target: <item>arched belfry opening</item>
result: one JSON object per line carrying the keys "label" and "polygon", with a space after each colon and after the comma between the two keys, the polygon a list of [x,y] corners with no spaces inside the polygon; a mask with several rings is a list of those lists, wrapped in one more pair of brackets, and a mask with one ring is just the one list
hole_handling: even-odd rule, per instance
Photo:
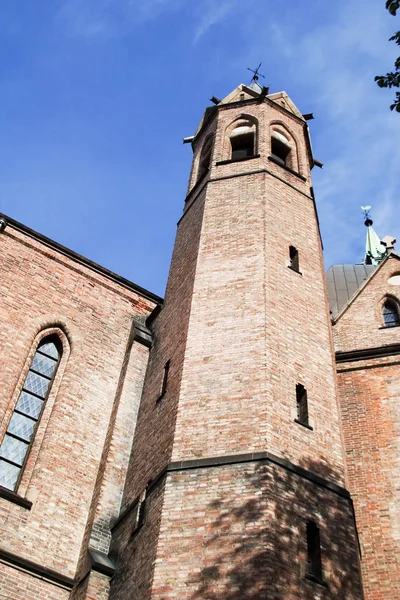
{"label": "arched belfry opening", "polygon": [[272,124],[271,129],[271,146],[270,155],[273,160],[279,164],[298,172],[299,168],[296,144],[290,132],[280,124]]}
{"label": "arched belfry opening", "polygon": [[233,160],[239,160],[249,158],[256,154],[257,136],[257,125],[256,120],[249,117],[243,117],[233,123],[228,129],[228,137],[229,141],[228,148],[228,154],[227,158]]}

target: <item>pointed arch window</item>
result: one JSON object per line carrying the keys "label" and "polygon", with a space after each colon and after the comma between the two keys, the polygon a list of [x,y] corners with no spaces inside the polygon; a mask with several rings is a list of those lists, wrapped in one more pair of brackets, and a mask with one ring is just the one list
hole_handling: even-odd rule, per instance
{"label": "pointed arch window", "polygon": [[383,319],[385,327],[392,327],[400,325],[400,319],[399,315],[398,308],[395,302],[391,300],[388,300],[384,303],[382,312],[383,316]]}
{"label": "pointed arch window", "polygon": [[58,336],[48,336],[39,343],[23,385],[22,389],[6,432],[0,446],[0,485],[13,491],[17,488],[29,451],[34,439],[35,433],[54,379],[61,356],[61,344]]}

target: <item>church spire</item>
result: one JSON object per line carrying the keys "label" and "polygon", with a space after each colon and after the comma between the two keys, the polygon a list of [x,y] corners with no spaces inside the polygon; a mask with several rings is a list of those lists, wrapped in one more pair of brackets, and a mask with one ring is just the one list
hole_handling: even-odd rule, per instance
{"label": "church spire", "polygon": [[373,222],[370,216],[370,206],[364,206],[360,208],[362,209],[365,217],[364,223],[367,228],[366,245],[366,250],[364,260],[364,264],[378,265],[383,259],[386,256],[387,250],[381,242],[380,238],[375,231],[372,226]]}

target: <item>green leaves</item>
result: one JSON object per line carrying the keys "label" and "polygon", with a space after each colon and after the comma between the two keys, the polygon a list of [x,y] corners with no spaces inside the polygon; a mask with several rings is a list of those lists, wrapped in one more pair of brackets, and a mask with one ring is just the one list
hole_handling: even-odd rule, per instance
{"label": "green leaves", "polygon": [[[375,77],[375,81],[379,87],[384,88],[400,87],[400,56],[395,62],[395,71],[388,73],[384,76],[383,75]],[[386,0],[386,7],[391,15],[395,16],[400,7],[400,0]],[[390,105],[390,109],[400,113],[400,92],[396,92],[396,95],[394,103]],[[396,45],[400,45],[400,30],[393,35],[388,41],[395,41]]]}
{"label": "green leaves", "polygon": [[395,16],[397,11],[400,7],[400,0],[387,0],[386,3],[386,7],[390,13],[391,15]]}

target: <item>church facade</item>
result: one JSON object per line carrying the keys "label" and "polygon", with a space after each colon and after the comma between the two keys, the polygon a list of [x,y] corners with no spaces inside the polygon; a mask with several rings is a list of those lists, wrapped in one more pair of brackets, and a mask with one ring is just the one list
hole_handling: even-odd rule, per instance
{"label": "church facade", "polygon": [[194,157],[184,209],[180,219],[164,300],[3,215],[0,220],[0,314],[0,377],[3,391],[0,404],[0,599],[65,600],[201,600],[400,599],[400,380],[399,376],[400,332],[400,263],[390,239],[366,256],[366,265],[336,265],[325,276],[318,220],[311,179],[314,163],[306,118],[285,93],[271,94],[255,82],[249,86],[242,85],[207,109],[195,135],[190,140]]}

